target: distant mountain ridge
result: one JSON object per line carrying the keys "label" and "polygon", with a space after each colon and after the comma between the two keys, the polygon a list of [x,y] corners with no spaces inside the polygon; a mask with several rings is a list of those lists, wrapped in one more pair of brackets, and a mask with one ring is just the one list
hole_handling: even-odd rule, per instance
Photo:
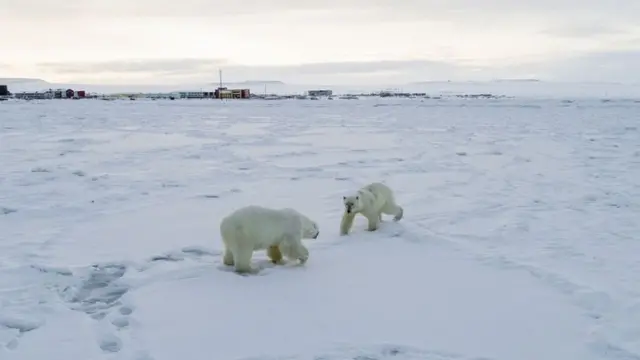
{"label": "distant mountain ridge", "polygon": [[[0,84],[9,86],[13,85],[19,88],[38,89],[44,90],[50,88],[82,87],[87,88],[112,88],[116,87],[147,88],[151,89],[173,87],[177,89],[184,89],[190,85],[186,84],[182,85],[140,85],[132,84],[112,85],[90,84],[76,84],[54,83],[38,78],[0,78]],[[410,82],[403,85],[426,85],[449,84],[480,84],[503,83],[541,83],[542,81],[538,79],[528,79],[498,79],[487,81],[424,81]],[[286,86],[291,85],[282,81],[276,80],[248,80],[244,81],[239,81],[223,82],[223,86],[231,87],[240,86]],[[220,84],[216,82],[211,82],[203,85],[216,87]],[[191,86],[202,87],[202,85],[192,84]],[[295,86],[304,86],[302,85],[292,85]]]}
{"label": "distant mountain ridge", "polygon": [[16,83],[33,83],[50,84],[50,83],[42,79],[36,78],[0,78],[0,84],[8,85]]}
{"label": "distant mountain ridge", "polygon": [[[275,80],[246,80],[248,81],[223,82],[223,85],[286,85],[284,82]],[[219,85],[219,83],[211,83],[211,85]]]}
{"label": "distant mountain ridge", "polygon": [[[85,89],[92,91],[127,91],[126,89],[133,92],[144,91],[189,91],[203,87],[210,88],[218,87],[220,83],[184,84],[173,85],[167,84],[150,84],[144,85],[134,84],[92,84],[70,83],[63,83],[49,82],[45,80],[37,78],[0,78],[0,85],[8,85],[11,91],[42,91],[53,88],[62,88]],[[223,86],[232,87],[251,87],[274,86],[279,87],[288,86],[284,82],[276,80],[249,80],[245,81],[223,82]]]}
{"label": "distant mountain ridge", "polygon": [[426,81],[410,82],[409,85],[418,85],[441,84],[451,83],[460,84],[480,84],[501,83],[521,83],[525,82],[529,83],[534,82],[542,82],[542,80],[536,79],[523,78],[523,79],[516,78],[514,79],[497,79],[485,81]]}

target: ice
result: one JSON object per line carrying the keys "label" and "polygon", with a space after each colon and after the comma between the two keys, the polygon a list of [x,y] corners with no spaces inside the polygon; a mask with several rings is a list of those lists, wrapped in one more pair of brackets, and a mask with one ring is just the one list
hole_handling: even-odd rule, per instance
{"label": "ice", "polygon": [[[640,150],[637,117],[640,101],[549,96],[490,99],[376,99],[320,101],[64,101],[2,102],[0,108],[0,359],[220,360],[441,360],[640,359],[640,211]],[[254,255],[255,276],[239,276],[221,264],[220,218],[247,204],[296,208],[318,222],[322,234],[315,240],[304,240],[311,253],[306,265],[273,266],[262,252]],[[390,184],[406,213],[399,223],[386,216],[378,232],[365,231],[366,219],[358,217],[350,236],[338,236],[343,196],[374,180]]]}

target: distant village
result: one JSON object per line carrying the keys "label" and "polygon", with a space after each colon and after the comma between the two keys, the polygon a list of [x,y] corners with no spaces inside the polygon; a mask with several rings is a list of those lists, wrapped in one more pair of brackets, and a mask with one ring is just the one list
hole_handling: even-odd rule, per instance
{"label": "distant village", "polygon": [[307,90],[304,94],[279,95],[275,94],[257,94],[251,93],[250,89],[229,89],[221,86],[213,91],[181,91],[161,93],[122,93],[108,94],[90,93],[84,90],[68,89],[49,89],[42,91],[32,91],[11,93],[6,85],[0,85],[0,99],[7,99],[11,98],[23,100],[77,99],[128,100],[149,99],[153,100],[162,99],[174,100],[179,99],[253,99],[274,100],[285,99],[318,100],[322,98],[331,100],[335,99],[356,100],[362,97],[404,97],[408,98],[427,97],[426,93],[407,93],[383,91],[373,93],[345,94],[338,96],[334,95],[332,90],[326,89]]}
{"label": "distant village", "polygon": [[[145,99],[152,100],[165,99],[169,100],[186,99],[246,99],[279,100],[291,99],[308,100],[328,99],[355,100],[365,97],[387,97],[406,98],[439,99],[444,96],[430,96],[425,93],[413,93],[383,90],[378,92],[334,95],[332,90],[326,89],[307,90],[304,94],[279,95],[275,94],[252,94],[249,89],[229,89],[221,86],[213,91],[183,91],[160,93],[122,93],[108,94],[90,93],[84,90],[66,89],[49,89],[42,91],[35,91],[11,93],[7,85],[0,85],[0,101],[12,99],[24,100],[85,99],[94,99],[110,101],[117,100],[140,100]],[[451,96],[460,98],[498,98],[505,97],[489,94],[465,94]]]}
{"label": "distant village", "polygon": [[[277,94],[267,94],[265,85],[265,94],[253,94],[248,88],[232,89],[223,86],[221,69],[219,73],[220,79],[219,86],[213,91],[184,91],[147,93],[139,92],[112,93],[108,94],[90,93],[82,89],[49,89],[41,91],[30,91],[11,93],[7,85],[0,84],[0,101],[9,99],[26,100],[81,99],[95,99],[111,101],[116,100],[129,100],[148,99],[152,100],[165,99],[171,100],[184,99],[247,99],[280,100],[288,99],[311,100],[327,99],[356,100],[362,97],[381,97],[439,99],[444,96],[430,96],[425,93],[405,92],[395,90],[382,90],[377,92],[335,95],[331,89],[314,89],[305,91],[304,94],[291,94],[287,95]],[[458,94],[444,97],[475,98],[494,98],[505,97],[489,94]]]}
{"label": "distant village", "polygon": [[252,98],[249,89],[235,89],[219,88],[211,92],[203,91],[181,92],[155,93],[124,93],[108,94],[90,93],[84,90],[66,89],[49,89],[42,91],[32,91],[11,93],[6,85],[0,85],[0,96],[9,97],[17,99],[28,100],[70,99],[101,99],[105,100],[126,99],[134,100],[139,99],[169,99],[173,100],[178,99],[245,99]]}

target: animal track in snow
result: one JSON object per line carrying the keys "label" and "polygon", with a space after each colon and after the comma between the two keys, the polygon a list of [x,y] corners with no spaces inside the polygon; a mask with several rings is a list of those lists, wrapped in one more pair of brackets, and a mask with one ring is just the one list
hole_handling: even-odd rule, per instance
{"label": "animal track in snow", "polygon": [[130,315],[133,311],[133,309],[131,307],[127,306],[123,306],[119,308],[119,313],[123,315]]}
{"label": "animal track in snow", "polygon": [[100,347],[104,352],[111,353],[119,352],[122,348],[122,343],[120,339],[114,335],[105,335],[100,339],[99,344]]}
{"label": "animal track in snow", "polygon": [[79,285],[75,287],[68,287],[63,290],[63,295],[72,309],[84,312],[90,315],[98,313],[102,313],[120,304],[119,299],[130,290],[128,286],[117,281],[124,275],[127,270],[127,266],[120,264],[110,264],[108,265],[93,265],[90,269],[87,278],[81,281]]}
{"label": "animal track in snow", "polygon": [[98,344],[101,350],[107,353],[119,352],[123,345],[121,339],[116,335],[116,331],[126,328],[130,325],[129,317],[133,312],[133,307],[122,304],[122,297],[130,291],[130,286],[121,280],[129,268],[126,264],[95,264],[88,269],[88,274],[83,277],[76,286],[66,287],[61,294],[71,309],[85,313],[95,320],[101,322],[106,322],[108,317],[114,310],[118,311],[117,315],[110,319],[106,327],[113,326],[115,331],[106,331],[98,336]]}
{"label": "animal track in snow", "polygon": [[[165,262],[175,262],[189,260],[198,260],[205,257],[218,257],[221,252],[197,246],[188,246],[178,250],[151,257],[139,264],[114,263],[96,264],[83,268],[77,269],[60,268],[36,265],[29,266],[44,276],[54,276],[56,280],[47,286],[57,293],[69,309],[83,313],[95,321],[97,331],[96,336],[97,345],[104,353],[118,353],[128,345],[126,338],[129,332],[134,330],[132,317],[135,310],[134,305],[128,302],[127,295],[133,288],[131,282],[124,279],[125,274],[131,272],[142,273]],[[15,349],[19,344],[19,338],[24,333],[36,330],[44,324],[44,319],[22,316],[18,317],[0,316],[0,331],[7,331],[8,338],[0,340],[0,348]],[[168,274],[163,272],[158,279],[164,279],[167,275],[172,276],[173,272]],[[144,279],[145,283],[156,280],[156,276]],[[143,354],[139,358],[151,359]]]}
{"label": "animal track in snow", "polygon": [[17,212],[17,209],[4,207],[0,207],[0,215],[6,215]]}
{"label": "animal track in snow", "polygon": [[126,317],[115,317],[111,322],[116,328],[120,329],[129,326],[130,322],[128,318]]}

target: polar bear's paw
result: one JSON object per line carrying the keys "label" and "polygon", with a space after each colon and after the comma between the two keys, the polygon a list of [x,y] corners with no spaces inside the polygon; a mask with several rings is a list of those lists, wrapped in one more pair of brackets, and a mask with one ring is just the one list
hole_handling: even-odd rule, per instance
{"label": "polar bear's paw", "polygon": [[230,250],[226,249],[223,256],[223,264],[226,266],[234,266],[234,260],[232,252]]}
{"label": "polar bear's paw", "polygon": [[298,258],[299,261],[301,265],[307,264],[305,263],[307,262],[309,258],[309,254],[308,253],[305,255],[303,255]]}
{"label": "polar bear's paw", "polygon": [[261,269],[254,268],[250,268],[250,269],[237,270],[236,268],[235,272],[236,274],[242,276],[252,276],[257,275],[259,274]]}
{"label": "polar bear's paw", "polygon": [[379,215],[375,217],[370,219],[368,219],[368,223],[367,230],[370,231],[374,231],[378,230],[380,223]]}

